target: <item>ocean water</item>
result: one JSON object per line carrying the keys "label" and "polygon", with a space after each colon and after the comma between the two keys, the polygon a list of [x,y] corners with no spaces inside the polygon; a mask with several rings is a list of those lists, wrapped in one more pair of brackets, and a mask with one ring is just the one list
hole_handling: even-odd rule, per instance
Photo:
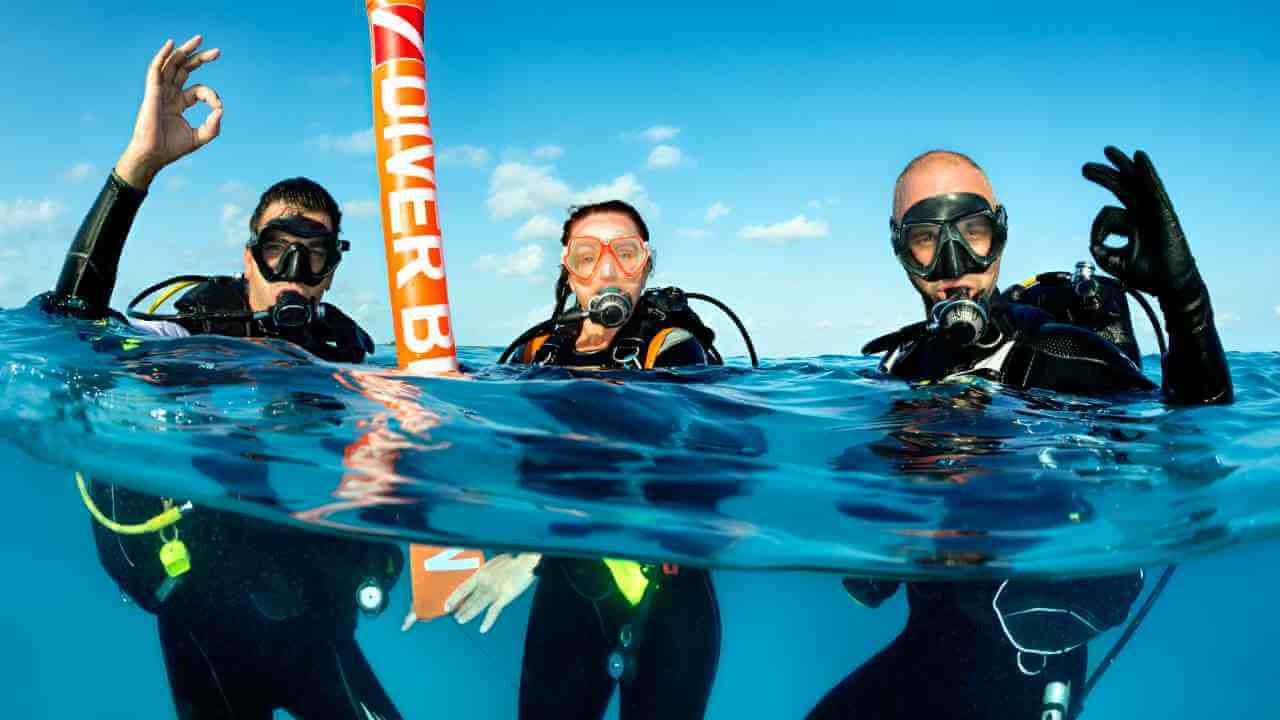
{"label": "ocean water", "polygon": [[[1146,395],[1107,400],[1012,393],[987,383],[916,387],[876,376],[872,359],[837,356],[769,359],[755,372],[738,360],[725,368],[632,375],[494,366],[498,348],[463,349],[467,379],[416,378],[396,372],[387,348],[362,368],[322,363],[286,344],[205,337],[176,340],[149,338],[122,326],[51,319],[29,307],[0,311],[0,456],[9,496],[0,560],[10,573],[0,619],[0,638],[8,649],[0,677],[16,702],[15,717],[171,717],[173,713],[152,617],[124,601],[98,562],[86,513],[71,478],[75,470],[97,479],[278,523],[408,541],[673,561],[713,570],[725,638],[708,718],[801,717],[828,689],[896,636],[906,614],[901,594],[875,611],[853,604],[838,582],[843,573],[909,578],[1072,577],[1178,564],[1182,567],[1133,640],[1091,697],[1087,717],[1250,717],[1272,712],[1276,544],[1265,542],[1280,529],[1280,353],[1230,353],[1238,402],[1226,408],[1171,408]],[[513,604],[487,636],[446,618],[399,631],[410,593],[402,577],[386,614],[361,621],[358,639],[398,707],[409,717],[513,717],[530,592]],[[1093,643],[1095,663],[1119,633],[1113,630]],[[1147,373],[1158,380],[1158,358],[1147,357]]]}

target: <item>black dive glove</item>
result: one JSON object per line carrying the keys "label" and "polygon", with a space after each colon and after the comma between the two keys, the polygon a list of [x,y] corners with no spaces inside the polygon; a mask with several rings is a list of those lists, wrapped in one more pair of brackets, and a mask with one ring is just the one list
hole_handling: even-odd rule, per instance
{"label": "black dive glove", "polygon": [[[1103,151],[1114,167],[1088,162],[1081,169],[1085,178],[1111,191],[1125,207],[1106,206],[1096,215],[1091,232],[1091,251],[1099,266],[1132,288],[1157,296],[1170,334],[1170,351],[1165,359],[1164,378],[1166,393],[1173,401],[1183,403],[1230,403],[1234,394],[1225,355],[1214,322],[1208,292],[1202,280],[1171,201],[1148,155],[1136,150],[1132,160],[1119,149],[1109,146]],[[1111,234],[1130,238],[1125,246],[1114,249],[1103,244]]]}
{"label": "black dive glove", "polygon": [[[1162,301],[1178,299],[1195,291],[1200,282],[1200,276],[1170,199],[1148,156],[1141,150],[1134,153],[1133,160],[1117,148],[1108,146],[1104,151],[1114,168],[1096,162],[1083,165],[1083,177],[1111,191],[1125,207],[1106,206],[1097,214],[1092,227],[1090,249],[1099,266],[1131,287],[1155,296]],[[1107,247],[1103,242],[1111,235],[1127,236],[1131,241],[1120,248]]]}

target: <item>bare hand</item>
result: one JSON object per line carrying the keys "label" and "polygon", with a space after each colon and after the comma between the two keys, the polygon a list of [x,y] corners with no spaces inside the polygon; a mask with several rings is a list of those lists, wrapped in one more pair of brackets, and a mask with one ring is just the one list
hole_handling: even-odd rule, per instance
{"label": "bare hand", "polygon": [[[196,53],[203,37],[196,35],[176,49],[172,40],[166,42],[152,60],[147,72],[144,98],[139,109],[132,138],[116,166],[116,173],[130,185],[145,190],[161,169],[213,140],[219,133],[223,107],[220,98],[211,88],[198,84],[183,88],[189,75],[201,66],[218,58],[220,50],[216,48]],[[205,103],[213,110],[198,128],[193,128],[183,116],[184,112],[199,102]]]}
{"label": "bare hand", "polygon": [[459,624],[467,623],[488,607],[488,611],[480,627],[480,633],[486,633],[493,625],[504,608],[528,588],[534,578],[533,571],[542,558],[540,553],[523,553],[519,555],[501,554],[490,559],[450,595],[444,606],[446,613],[452,613]]}

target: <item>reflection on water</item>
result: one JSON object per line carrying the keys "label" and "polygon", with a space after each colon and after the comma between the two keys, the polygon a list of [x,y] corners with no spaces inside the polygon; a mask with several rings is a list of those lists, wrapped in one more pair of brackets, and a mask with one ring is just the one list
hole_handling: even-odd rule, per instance
{"label": "reflection on water", "polygon": [[582,555],[615,555],[716,567],[816,568],[894,576],[996,577],[1011,568],[1062,573],[1096,573],[1177,560],[1239,541],[1274,535],[1280,498],[1276,488],[1280,361],[1275,354],[1235,354],[1231,360],[1241,385],[1240,400],[1230,407],[1171,409],[1149,395],[1111,401],[1009,392],[988,384],[912,387],[876,376],[868,359],[838,357],[772,362],[758,372],[739,367],[649,373],[641,377],[493,366],[492,350],[463,350],[467,380],[410,377],[387,368],[359,369],[321,363],[284,343],[201,337],[174,340],[138,337],[125,328],[53,320],[25,308],[0,314],[0,346],[7,357],[0,394],[0,432],[29,453],[103,481],[259,517],[385,537],[488,548],[531,548]]}

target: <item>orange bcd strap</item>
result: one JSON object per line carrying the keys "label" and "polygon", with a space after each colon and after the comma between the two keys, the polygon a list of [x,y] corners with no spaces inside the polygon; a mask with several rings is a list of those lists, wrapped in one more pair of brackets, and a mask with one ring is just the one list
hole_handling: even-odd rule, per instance
{"label": "orange bcd strap", "polygon": [[659,356],[664,343],[667,337],[678,328],[674,327],[669,327],[658,332],[649,343],[646,353],[643,369],[653,369]]}

